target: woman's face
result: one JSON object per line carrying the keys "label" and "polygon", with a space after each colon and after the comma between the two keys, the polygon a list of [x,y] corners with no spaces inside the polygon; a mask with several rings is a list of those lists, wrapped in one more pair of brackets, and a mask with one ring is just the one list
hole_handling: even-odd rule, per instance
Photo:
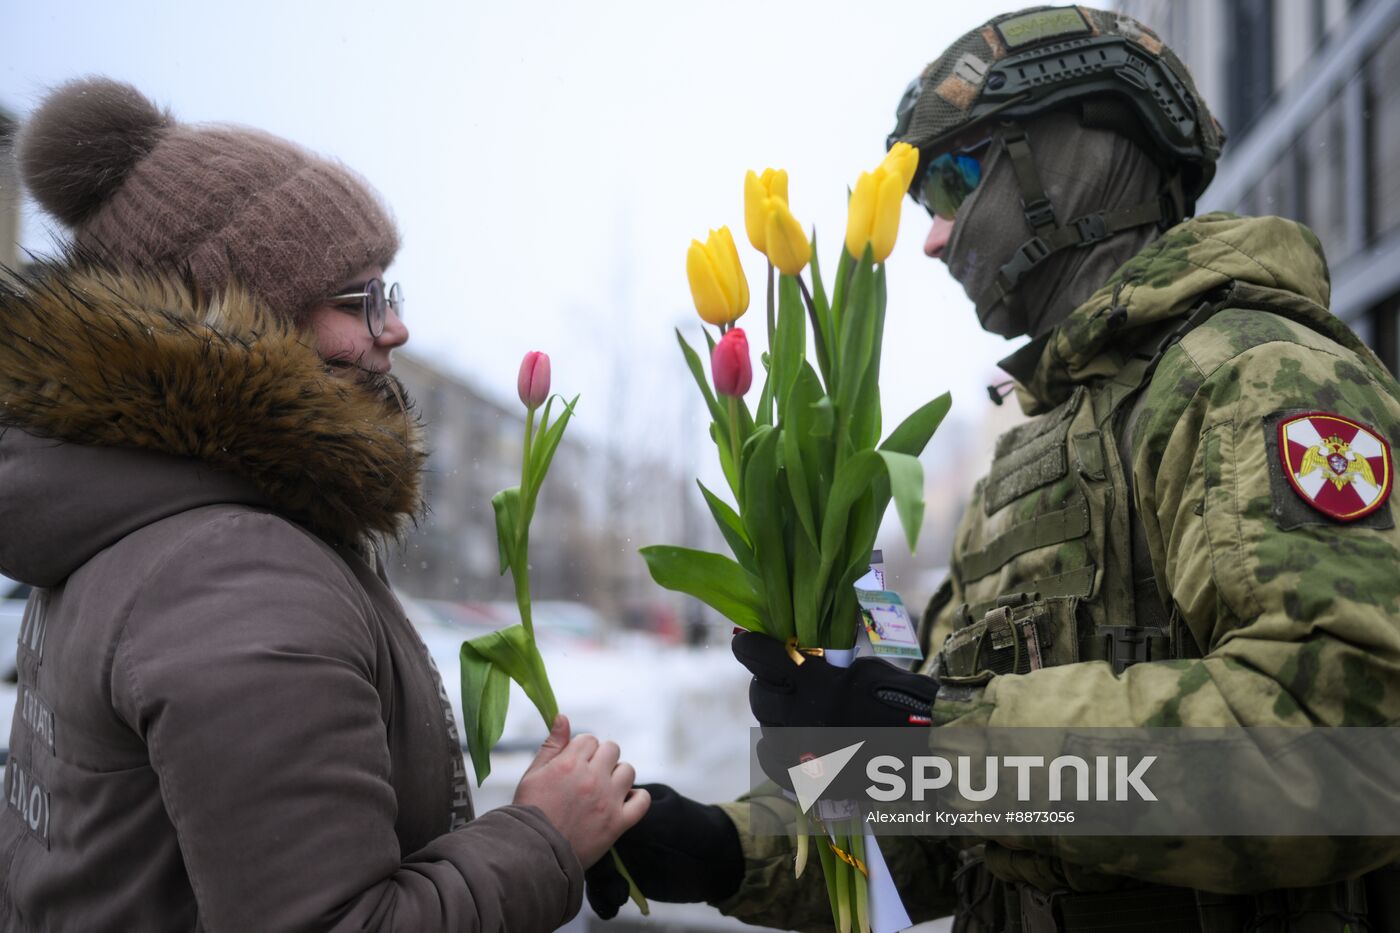
{"label": "woman's face", "polygon": [[[341,364],[348,372],[351,368],[382,374],[390,371],[392,351],[407,342],[409,335],[407,328],[392,307],[387,309],[383,333],[377,338],[371,336],[362,305],[356,302],[341,304],[326,301],[313,307],[307,314],[308,325],[314,337],[317,351],[324,361]],[[341,284],[332,294],[345,294],[365,291],[365,283],[372,278],[383,278],[383,270],[376,266],[364,269]]]}

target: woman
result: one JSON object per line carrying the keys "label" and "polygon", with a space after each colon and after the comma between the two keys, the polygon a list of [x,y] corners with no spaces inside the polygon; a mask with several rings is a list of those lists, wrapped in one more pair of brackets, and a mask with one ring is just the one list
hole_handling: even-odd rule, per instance
{"label": "woman", "polygon": [[253,129],[180,125],[127,85],[95,78],[60,87],[36,111],[18,141],[21,173],[40,205],[72,229],[75,253],[0,288],[0,573],[34,585],[19,652],[20,683],[0,827],[0,911],[5,929],[101,930],[549,930],[569,920],[580,905],[583,872],[648,806],[614,744],[570,735],[562,717],[522,781],[513,805],[474,819],[461,753],[441,679],[390,590],[373,541],[398,532],[421,508],[418,474],[424,457],[417,425],[390,373],[392,351],[408,339],[398,292],[381,281],[398,247],[396,228],[372,191],[348,170]]}

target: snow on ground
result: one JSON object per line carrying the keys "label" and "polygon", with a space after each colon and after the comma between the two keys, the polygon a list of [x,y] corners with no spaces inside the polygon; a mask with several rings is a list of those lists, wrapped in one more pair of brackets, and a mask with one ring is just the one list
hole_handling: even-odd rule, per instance
{"label": "snow on ground", "polygon": [[[605,649],[545,647],[542,651],[561,710],[570,719],[574,734],[590,733],[619,744],[624,759],[635,767],[639,783],[666,782],[687,795],[707,800],[731,799],[749,787],[749,728],[752,724],[747,703],[748,674],[724,647],[701,649],[659,648],[650,644],[635,642]],[[493,755],[493,771],[478,792],[479,806],[486,809],[504,803],[547,732],[542,718],[514,683],[501,749]],[[454,710],[460,719],[460,696],[453,696]],[[447,671],[454,656],[437,662]]]}

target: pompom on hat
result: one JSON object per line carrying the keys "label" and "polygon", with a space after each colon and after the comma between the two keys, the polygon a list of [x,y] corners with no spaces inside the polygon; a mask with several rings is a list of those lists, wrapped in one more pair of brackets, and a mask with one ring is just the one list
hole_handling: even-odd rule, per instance
{"label": "pompom on hat", "polygon": [[26,122],[16,143],[19,165],[27,188],[43,208],[73,231],[74,243],[123,267],[188,273],[199,288],[211,294],[236,281],[264,300],[276,314],[299,323],[305,312],[367,266],[388,267],[398,249],[398,233],[389,212],[369,185],[352,171],[273,135],[242,127],[180,124],[128,84],[98,77],[75,80],[50,93]]}

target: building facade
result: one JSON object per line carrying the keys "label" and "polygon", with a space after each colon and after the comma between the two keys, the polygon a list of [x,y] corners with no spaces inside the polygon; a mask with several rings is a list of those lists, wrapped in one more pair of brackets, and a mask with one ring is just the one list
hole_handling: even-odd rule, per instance
{"label": "building facade", "polygon": [[1400,0],[1122,0],[1117,7],[1155,29],[1186,63],[1228,135],[1217,177],[1200,201],[1198,212],[1217,210],[1286,216],[1309,225],[1323,243],[1332,274],[1332,310],[1369,343],[1393,372],[1400,371],[1400,92]]}
{"label": "building facade", "polygon": [[[661,543],[713,548],[710,519],[699,515],[699,496],[690,477],[670,465],[643,461],[594,440],[575,421],[558,447],[538,503],[530,540],[532,593],[536,599],[560,599],[588,603],[618,622],[663,610],[679,616],[686,608],[681,598],[652,584],[637,548]],[[411,596],[472,602],[513,599],[510,578],[500,575],[492,497],[498,491],[519,484],[525,409],[514,399],[503,401],[410,353],[395,354],[395,369],[424,419],[430,454],[423,483],[429,512],[390,555],[389,572],[396,585]]]}

